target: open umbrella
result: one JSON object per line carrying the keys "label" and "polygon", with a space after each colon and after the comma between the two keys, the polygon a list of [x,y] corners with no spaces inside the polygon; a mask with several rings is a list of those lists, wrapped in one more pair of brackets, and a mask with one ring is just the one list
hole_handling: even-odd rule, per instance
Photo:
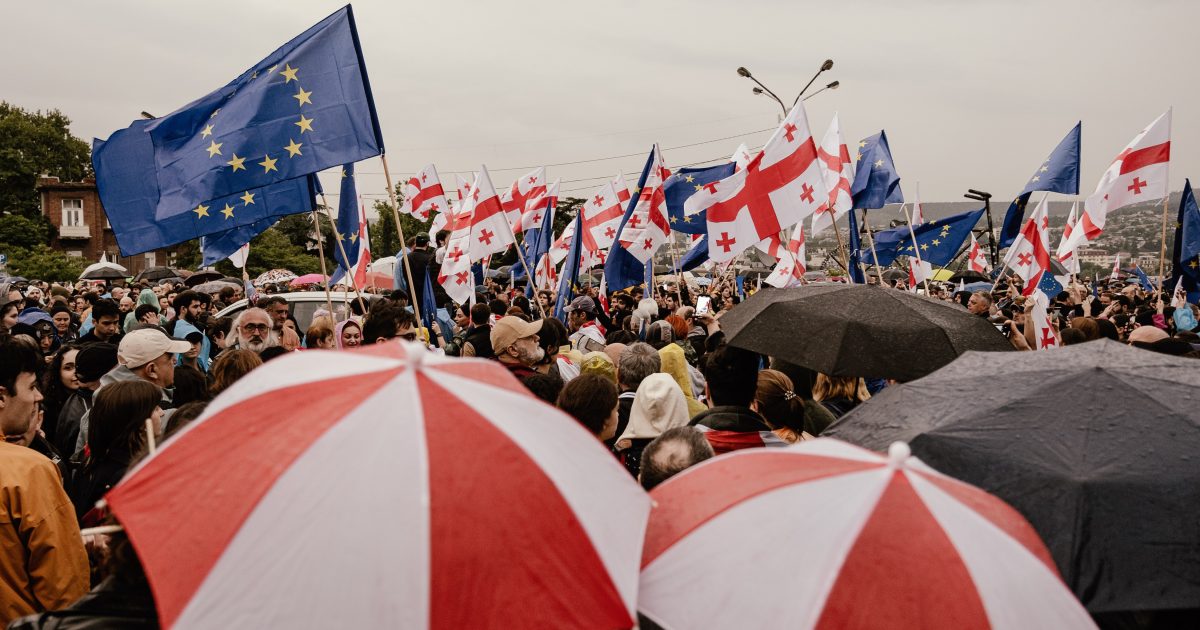
{"label": "open umbrella", "polygon": [[907,282],[909,275],[907,271],[893,268],[889,268],[882,272],[882,276],[885,282],[892,283],[899,281]]}
{"label": "open umbrella", "polygon": [[215,399],[200,418],[132,471],[106,498],[137,550],[153,590],[162,627],[331,628],[627,628],[633,626],[639,563],[650,499],[598,441],[569,416],[535,398],[495,361],[440,357],[415,344],[386,343],[351,351],[311,351],[286,355],[254,370]]}
{"label": "open umbrella", "polygon": [[641,614],[665,628],[866,628],[966,628],[1059,629],[1095,627],[1084,609],[1063,584],[1037,534],[1015,510],[985,492],[945,476],[911,457],[905,443],[895,443],[886,458],[835,440],[821,438],[784,449],[748,449],[710,460],[667,480],[650,493],[655,505],[648,523],[638,607]]}
{"label": "open umbrella", "polygon": [[830,375],[896,378],[900,380],[911,380],[932,372],[967,350],[1011,350],[1011,345],[994,326],[956,306],[898,290],[862,285],[827,284],[759,291],[722,317],[721,327],[731,345],[780,358]]}
{"label": "open umbrella", "polygon": [[170,278],[178,277],[178,273],[173,269],[163,266],[154,266],[139,272],[135,278],[136,282],[145,281],[152,282]]}
{"label": "open umbrella", "polygon": [[1041,534],[1069,585],[1092,612],[1195,608],[1200,600],[1200,415],[1196,392],[1200,390],[1200,365],[1195,360],[1168,356],[1101,340],[1050,351],[1003,353],[969,353],[922,380],[885,389],[822,433],[877,450],[896,440],[909,441],[915,453],[937,469],[996,494],[1019,510]]}
{"label": "open umbrella", "polygon": [[124,267],[113,263],[95,263],[87,268],[80,276],[79,279],[84,280],[108,280],[123,279],[128,276],[127,272]]}
{"label": "open umbrella", "polygon": [[219,293],[223,288],[232,288],[237,289],[242,287],[241,283],[236,283],[219,280],[198,284],[191,289],[194,291],[209,294]]}
{"label": "open umbrella", "polygon": [[202,269],[191,274],[185,281],[185,286],[194,287],[200,284],[221,279],[224,274],[212,269]]}
{"label": "open umbrella", "polygon": [[950,277],[950,281],[956,283],[962,281],[967,283],[982,282],[987,282],[990,286],[992,279],[988,276],[979,272],[968,270],[967,270],[956,273]]}
{"label": "open umbrella", "polygon": [[289,270],[285,269],[273,269],[262,274],[253,281],[253,285],[260,286],[270,284],[287,283],[296,278],[295,274]]}
{"label": "open umbrella", "polygon": [[293,279],[289,282],[289,286],[295,287],[310,284],[324,284],[327,280],[326,276],[319,273],[310,273]]}
{"label": "open umbrella", "polygon": [[361,288],[374,287],[380,289],[392,289],[394,285],[394,276],[378,272],[367,272],[365,275],[366,280],[364,284]]}

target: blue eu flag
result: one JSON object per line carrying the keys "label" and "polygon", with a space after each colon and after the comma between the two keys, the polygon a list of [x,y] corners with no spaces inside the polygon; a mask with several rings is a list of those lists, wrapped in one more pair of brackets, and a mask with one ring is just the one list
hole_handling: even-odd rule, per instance
{"label": "blue eu flag", "polygon": [[256,222],[259,216],[207,217],[197,210],[212,200],[251,191],[382,153],[383,145],[351,10],[348,5],[300,35],[223,87],[160,119],[136,122],[94,145],[93,158],[100,195],[121,248],[127,255]]}
{"label": "blue eu flag", "polygon": [[980,209],[950,216],[943,219],[930,220],[923,224],[912,227],[911,233],[908,224],[875,233],[876,254],[880,265],[888,266],[900,255],[916,256],[916,248],[920,247],[920,259],[935,266],[945,266],[954,258],[986,210]]}
{"label": "blue eu flag", "polygon": [[[560,276],[558,290],[553,311],[553,316],[561,321],[566,321],[565,308],[575,297],[580,269],[580,261],[582,254],[582,213],[578,213],[574,221],[575,234]],[[618,247],[619,243],[614,243],[613,248]],[[633,256],[625,254],[631,258]]]}
{"label": "blue eu flag", "polygon": [[693,270],[701,265],[708,260],[708,237],[706,233],[700,238],[693,245],[678,262],[678,268],[675,273]]}
{"label": "blue eu flag", "polygon": [[1048,159],[1035,171],[1020,194],[1013,201],[1006,214],[1000,236],[998,248],[1010,247],[1019,233],[1024,221],[1024,212],[1032,191],[1046,191],[1067,194],[1078,194],[1079,184],[1079,169],[1081,138],[1081,122],[1079,122],[1054,149]]}
{"label": "blue eu flag", "polygon": [[869,137],[859,142],[855,178],[851,186],[851,192],[854,208],[869,209],[876,209],[892,203],[903,203],[904,199],[900,186],[900,177],[896,171],[885,132],[881,130],[878,134]]}
{"label": "blue eu flag", "polygon": [[1185,184],[1178,212],[1172,256],[1172,287],[1182,280],[1188,303],[1200,303],[1200,210],[1189,180],[1185,180]]}
{"label": "blue eu flag", "polygon": [[[347,272],[357,264],[359,256],[359,246],[358,239],[361,231],[360,218],[354,174],[354,167],[353,163],[347,163],[341,170],[338,217],[335,223],[335,242],[333,248],[335,260],[343,272]],[[343,249],[345,254],[343,258]]]}
{"label": "blue eu flag", "polygon": [[272,226],[283,216],[311,211],[314,206],[314,197],[319,188],[319,182],[314,174],[307,177],[271,185],[258,193],[216,200],[206,208],[206,213],[215,213],[222,217],[239,213],[262,217],[257,221],[205,236],[201,238],[202,264],[207,267],[227,258],[244,245]]}
{"label": "blue eu flag", "polygon": [[848,272],[851,282],[855,284],[866,284],[866,280],[863,272],[861,261],[861,237],[859,233],[858,223],[856,215],[856,211],[852,209],[847,213],[848,217],[849,239],[848,245],[849,255],[849,267]]}
{"label": "blue eu flag", "polygon": [[706,210],[690,217],[684,213],[684,205],[687,199],[703,188],[703,185],[721,180],[733,174],[735,170],[735,164],[729,163],[703,168],[683,168],[664,181],[664,190],[670,226],[675,231],[690,234],[707,234]]}
{"label": "blue eu flag", "polygon": [[[618,239],[612,244],[604,266],[604,272],[607,289],[611,291],[618,291],[647,282],[647,277],[652,276],[653,264],[643,264],[625,249]],[[652,148],[634,191],[631,196],[617,233],[620,234],[638,202],[641,191],[647,181],[654,157],[654,149]],[[583,233],[577,230],[576,235]],[[581,241],[577,236],[575,241]]]}

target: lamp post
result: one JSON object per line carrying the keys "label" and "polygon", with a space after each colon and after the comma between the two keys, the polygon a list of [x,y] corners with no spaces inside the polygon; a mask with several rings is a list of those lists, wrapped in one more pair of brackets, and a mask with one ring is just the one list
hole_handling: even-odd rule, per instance
{"label": "lamp post", "polygon": [[[745,67],[739,67],[737,71],[738,75],[752,80],[758,87],[753,88],[752,92],[757,95],[765,94],[769,96],[779,104],[785,117],[789,110],[788,106],[772,91],[760,81]],[[797,95],[793,102],[793,108],[809,88],[822,73],[832,69],[834,62],[830,59],[826,59],[814,75]],[[828,89],[837,89],[840,84],[839,80],[828,84],[809,97]]]}
{"label": "lamp post", "polygon": [[989,193],[969,188],[968,193],[964,194],[965,198],[984,202],[985,206],[985,213],[987,217],[990,255],[993,268],[997,267],[998,259],[998,254],[994,232],[992,216],[990,210],[990,198],[993,196]]}

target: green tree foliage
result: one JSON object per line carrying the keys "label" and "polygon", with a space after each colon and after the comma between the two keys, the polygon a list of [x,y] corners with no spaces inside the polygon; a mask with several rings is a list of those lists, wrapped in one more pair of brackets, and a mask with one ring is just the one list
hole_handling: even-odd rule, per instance
{"label": "green tree foliage", "polygon": [[[376,259],[397,254],[400,250],[400,243],[395,221],[395,214],[389,200],[378,200],[373,204],[379,220],[371,226],[370,236],[373,255]],[[401,227],[407,240],[412,241],[417,234],[427,233],[433,221],[432,217],[427,221],[421,221],[406,214],[400,214]],[[397,185],[397,198],[402,204],[404,199],[401,187]]]}
{"label": "green tree foliage", "polygon": [[15,247],[28,249],[47,244],[51,235],[52,225],[47,218],[41,215],[9,214],[0,214],[0,249]]}
{"label": "green tree foliage", "polygon": [[6,272],[11,275],[50,281],[76,280],[83,271],[86,265],[82,258],[69,256],[44,244],[39,244],[30,248],[13,247],[5,250],[9,258]]}
{"label": "green tree foliage", "polygon": [[70,119],[58,110],[31,112],[6,102],[0,102],[0,213],[7,212],[33,217],[39,213],[39,202],[35,187],[38,175],[44,173],[57,176],[66,181],[78,181],[92,174],[89,145],[70,133]]}

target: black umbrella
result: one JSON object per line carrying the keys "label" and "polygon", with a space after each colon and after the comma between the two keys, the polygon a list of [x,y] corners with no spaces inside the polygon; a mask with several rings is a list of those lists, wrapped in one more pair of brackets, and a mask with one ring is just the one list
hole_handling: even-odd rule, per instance
{"label": "black umbrella", "polygon": [[979,282],[990,282],[994,279],[980,272],[965,270],[954,274],[950,279],[951,282],[960,282],[960,281],[968,283]]}
{"label": "black umbrella", "polygon": [[907,281],[909,277],[908,273],[899,269],[887,269],[882,272],[882,276],[885,282],[892,283],[899,281]]}
{"label": "black umbrella", "polygon": [[969,353],[927,377],[911,383],[887,388],[821,433],[876,450],[885,450],[892,441],[905,440],[922,460],[938,470],[992,492],[1020,511],[1044,539],[1066,582],[1092,613],[1200,607],[1200,404],[1200,362],[1155,353],[1101,340],[1050,351],[1002,353]]}
{"label": "black umbrella", "polygon": [[125,279],[127,274],[114,267],[106,266],[101,266],[85,271],[79,278],[83,280],[106,280]]}
{"label": "black umbrella", "polygon": [[154,266],[146,269],[137,274],[135,278],[135,282],[146,281],[156,281],[174,277],[177,277],[178,273],[174,270],[168,267],[162,266]]}
{"label": "black umbrella", "polygon": [[781,359],[831,375],[877,377],[911,380],[925,375],[943,366],[967,350],[1011,350],[1011,345],[994,326],[956,306],[899,290],[862,285],[844,285],[831,283],[786,289],[763,289],[724,315],[720,322],[730,344]]}
{"label": "black umbrella", "polygon": [[194,273],[185,280],[185,285],[189,287],[193,287],[203,283],[221,279],[224,277],[224,274],[212,269],[204,269]]}

